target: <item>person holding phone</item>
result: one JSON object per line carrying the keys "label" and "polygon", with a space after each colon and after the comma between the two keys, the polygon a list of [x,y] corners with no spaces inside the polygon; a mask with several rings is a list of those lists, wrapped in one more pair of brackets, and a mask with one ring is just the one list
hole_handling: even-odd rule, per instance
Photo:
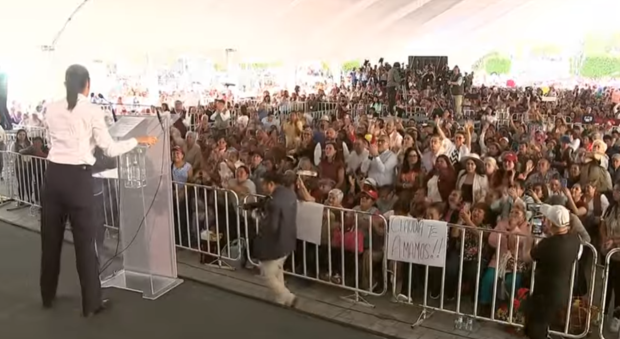
{"label": "person holding phone", "polygon": [[539,207],[543,218],[543,228],[547,237],[535,244],[532,238],[525,240],[524,249],[524,260],[536,263],[535,281],[525,314],[525,326],[524,331],[526,336],[531,339],[548,339],[548,329],[567,302],[572,293],[570,286],[573,265],[578,258],[581,248],[581,240],[577,233],[570,232],[571,221],[569,209],[558,205],[552,206],[544,204]]}

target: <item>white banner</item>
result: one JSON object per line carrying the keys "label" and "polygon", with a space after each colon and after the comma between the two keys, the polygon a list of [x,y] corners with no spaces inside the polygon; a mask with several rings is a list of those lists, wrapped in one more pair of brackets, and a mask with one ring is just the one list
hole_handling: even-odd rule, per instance
{"label": "white banner", "polygon": [[322,227],[324,205],[312,202],[302,202],[298,201],[296,222],[297,226],[297,239],[318,245],[321,245]]}
{"label": "white banner", "polygon": [[542,98],[541,96],[541,101],[544,102],[553,102],[557,101],[557,97],[553,96],[543,96]]}
{"label": "white banner", "polygon": [[410,217],[396,216],[392,216],[389,220],[388,243],[388,260],[392,260],[436,267],[444,267],[446,256],[448,229],[447,223],[442,221],[426,220],[421,220]]}

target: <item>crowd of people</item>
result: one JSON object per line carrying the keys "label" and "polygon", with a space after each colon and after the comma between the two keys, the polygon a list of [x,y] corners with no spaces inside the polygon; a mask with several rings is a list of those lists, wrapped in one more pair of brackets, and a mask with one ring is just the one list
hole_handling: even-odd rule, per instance
{"label": "crowd of people", "polygon": [[[201,234],[218,239],[214,209],[219,208],[212,198],[188,192],[188,188],[215,187],[234,192],[238,203],[261,193],[261,177],[266,173],[277,173],[294,187],[300,200],[320,203],[330,207],[325,213],[323,231],[325,243],[312,250],[323,254],[341,230],[351,230],[353,224],[371,223],[372,227],[363,229],[364,247],[359,259],[362,288],[370,292],[384,288],[379,273],[372,278],[364,274],[381,263],[385,255],[384,241],[390,215],[404,215],[520,235],[541,235],[545,228],[540,225],[541,212],[527,207],[548,204],[562,207],[561,215],[570,214],[570,230],[604,254],[618,245],[616,205],[620,198],[620,185],[616,185],[620,163],[620,134],[613,124],[593,124],[594,119],[614,118],[618,111],[618,103],[612,102],[608,91],[599,96],[592,88],[553,89],[545,96],[539,88],[475,87],[456,67],[441,75],[447,79],[440,81],[431,68],[417,72],[389,72],[400,67],[383,64],[359,69],[364,74],[350,86],[342,86],[313,96],[312,100],[334,103],[334,107],[314,115],[308,113],[310,97],[306,98],[295,92],[266,93],[260,102],[248,102],[235,109],[217,101],[213,107],[176,107],[197,122],[193,130],[177,125],[173,132],[173,180],[186,188],[178,191],[177,200],[191,206],[176,212],[177,242],[185,246],[197,246]],[[491,314],[497,270],[501,270],[504,280],[512,282],[511,273],[516,276],[515,288],[528,287],[531,265],[523,251],[524,240],[516,251],[513,238],[498,245],[497,236],[486,237],[480,245],[474,233],[465,235],[465,256],[460,258],[458,231],[451,232],[446,265],[446,282],[443,292],[438,284],[432,284],[429,297],[452,299],[456,294],[460,260],[482,265],[479,296],[480,314]],[[287,264],[288,271],[312,266],[310,274],[324,281],[358,287],[354,274],[344,274],[347,258],[337,264],[315,258],[306,245],[298,244],[296,262]],[[587,278],[586,257],[572,293],[576,297],[587,295],[591,283]],[[619,269],[614,258],[608,289],[620,292]],[[304,102],[299,109],[281,110],[280,101]],[[392,282],[405,294],[407,273]],[[184,231],[186,222],[210,219],[195,226],[200,231]],[[464,274],[463,286],[474,286],[475,274]],[[351,214],[338,215],[337,209],[362,212],[355,222]],[[610,325],[615,332],[620,326],[620,313],[615,313]],[[508,251],[514,255],[515,270],[503,259]],[[224,217],[246,222],[235,210]],[[617,294],[614,305],[620,305],[619,293],[608,293],[608,299]],[[413,286],[420,287],[421,276],[415,274]],[[478,263],[477,248],[483,248],[482,263]],[[389,269],[396,272],[399,264]],[[422,122],[414,117],[425,116]]]}
{"label": "crowd of people", "polygon": [[[380,63],[355,70],[352,83],[306,95],[298,90],[265,93],[261,99],[232,102],[220,99],[208,104],[189,107],[179,100],[162,109],[181,114],[171,130],[176,245],[202,250],[205,243],[219,249],[207,251],[212,255],[239,238],[246,238],[251,249],[257,233],[251,221],[237,206],[274,191],[261,180],[266,177],[294,190],[299,200],[325,204],[321,245],[311,246],[300,241],[293,243],[296,255],[282,264],[285,269],[338,285],[374,293],[392,286],[397,294],[410,298],[409,286],[424,290],[424,277],[419,266],[389,263],[394,279],[385,282],[378,273],[385,259],[389,217],[394,215],[445,221],[453,225],[466,225],[468,229],[451,228],[445,264],[445,283],[432,283],[429,287],[430,298],[450,301],[457,295],[478,295],[478,314],[487,317],[495,313],[496,281],[499,273],[508,292],[529,287],[533,256],[526,250],[533,245],[516,238],[543,235],[551,224],[590,243],[603,255],[620,245],[620,131],[613,125],[619,106],[608,89],[576,88],[572,90],[525,88],[480,87],[472,85],[472,75],[461,74],[458,67],[436,70],[432,65],[417,71],[403,70],[399,64]],[[620,257],[612,256],[605,309],[620,306]],[[585,275],[592,263],[592,256],[582,255],[573,290],[565,292],[576,297],[585,297],[594,284]],[[30,144],[23,133],[21,140],[13,145],[12,152],[44,157],[45,150],[37,139]],[[339,240],[352,231],[362,239],[359,251]],[[536,287],[561,294],[568,286],[543,285],[548,277],[537,277]],[[620,310],[614,310],[610,325],[613,332],[620,330]],[[472,229],[485,230],[487,236],[481,237]],[[431,271],[431,282],[443,278]],[[477,266],[481,268],[479,283],[475,282]],[[537,256],[556,250],[551,246]],[[36,113],[27,118],[39,122]],[[476,294],[471,287],[480,285]]]}

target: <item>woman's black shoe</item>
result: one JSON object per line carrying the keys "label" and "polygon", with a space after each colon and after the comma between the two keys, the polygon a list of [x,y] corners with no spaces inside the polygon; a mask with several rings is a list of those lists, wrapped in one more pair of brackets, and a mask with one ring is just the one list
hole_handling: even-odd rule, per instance
{"label": "woman's black shoe", "polygon": [[109,299],[103,299],[100,306],[95,310],[90,312],[86,313],[83,314],[85,318],[89,318],[93,316],[97,315],[110,308],[111,304],[111,303]]}

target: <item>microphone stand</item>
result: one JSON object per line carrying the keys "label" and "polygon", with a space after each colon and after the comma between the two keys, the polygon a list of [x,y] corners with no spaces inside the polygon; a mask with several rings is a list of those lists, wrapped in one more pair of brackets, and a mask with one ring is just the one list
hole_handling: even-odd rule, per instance
{"label": "microphone stand", "polygon": [[110,107],[110,111],[111,111],[114,122],[117,122],[118,120],[113,104],[109,101],[100,93],[96,96],[99,100],[103,100],[105,105],[109,105]]}

